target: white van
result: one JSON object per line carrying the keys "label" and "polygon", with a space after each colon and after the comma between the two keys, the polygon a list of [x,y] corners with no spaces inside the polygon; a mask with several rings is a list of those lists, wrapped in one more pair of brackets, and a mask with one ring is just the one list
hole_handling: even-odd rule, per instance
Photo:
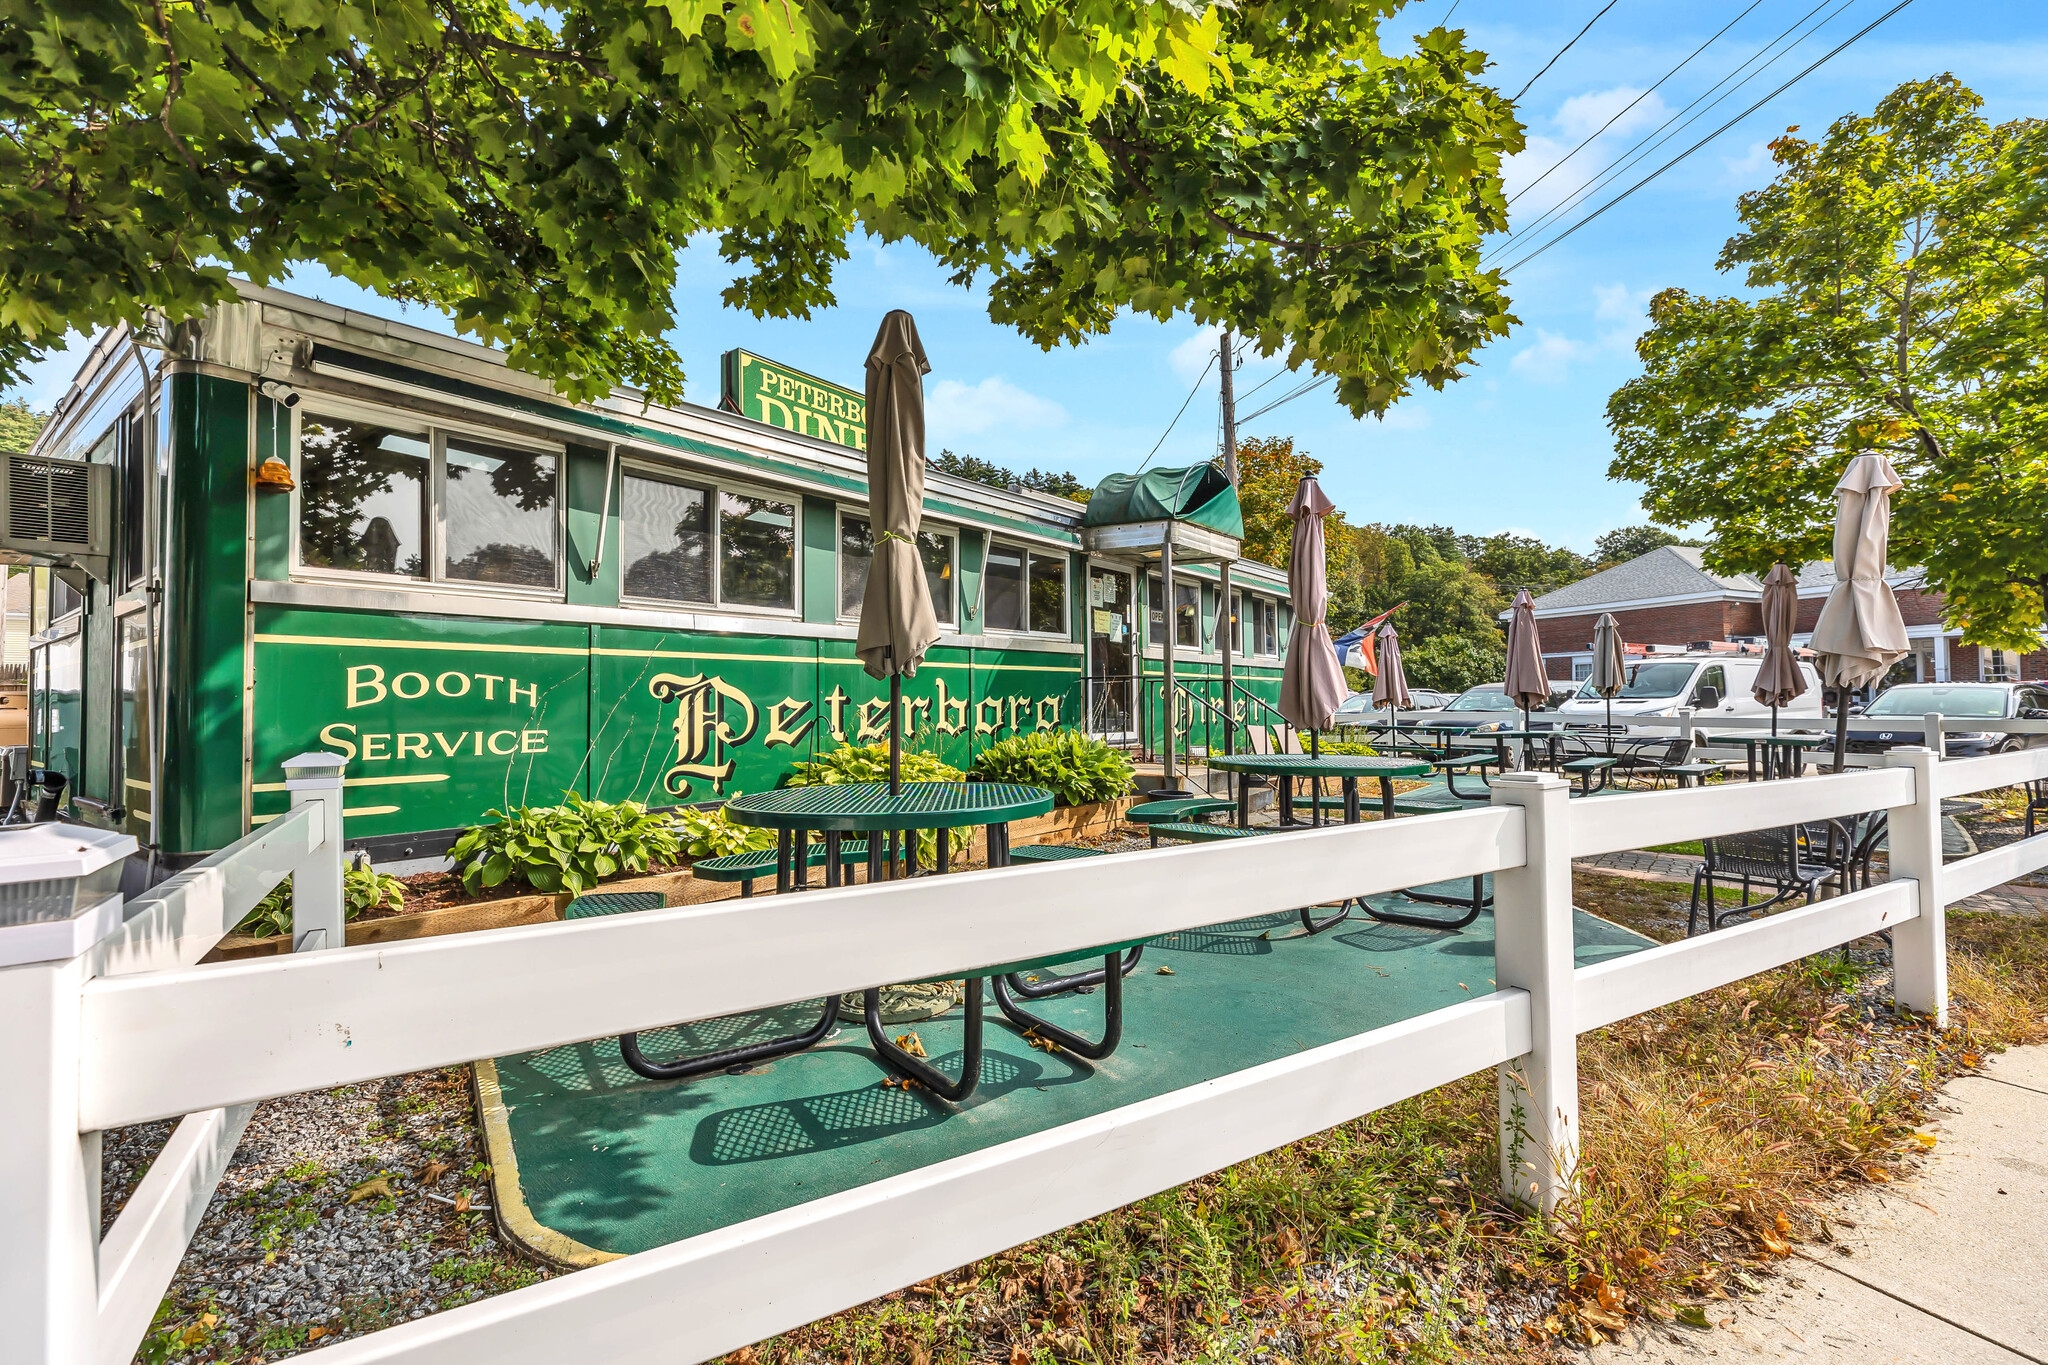
{"label": "white van", "polygon": [[[1752,691],[1762,660],[1761,654],[1739,655],[1725,653],[1693,652],[1682,654],[1650,655],[1630,662],[1627,683],[1612,699],[1613,716],[1672,716],[1683,707],[1691,706],[1702,720],[1733,715],[1768,715],[1769,708],[1757,702]],[[1822,716],[1822,683],[1811,662],[1798,663],[1808,689],[1791,703],[1778,709],[1780,716],[1817,717]],[[1572,719],[1595,723],[1608,712],[1608,703],[1585,683],[1559,710]]]}

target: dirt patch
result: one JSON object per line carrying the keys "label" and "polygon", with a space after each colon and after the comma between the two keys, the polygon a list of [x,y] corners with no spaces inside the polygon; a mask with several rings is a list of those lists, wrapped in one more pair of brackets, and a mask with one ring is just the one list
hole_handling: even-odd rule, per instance
{"label": "dirt patch", "polygon": [[[514,897],[549,894],[538,891],[522,880],[508,882],[473,893],[467,889],[459,876],[452,872],[426,872],[399,878],[406,888],[404,906],[395,910],[383,907],[356,917],[357,920],[371,920],[453,908]],[[687,870],[689,863],[654,865],[641,872],[623,872],[600,883],[600,888],[610,883],[663,875]]]}

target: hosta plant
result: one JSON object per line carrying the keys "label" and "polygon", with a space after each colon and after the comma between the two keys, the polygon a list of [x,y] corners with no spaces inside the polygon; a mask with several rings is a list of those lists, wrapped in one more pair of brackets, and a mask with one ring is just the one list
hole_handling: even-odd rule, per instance
{"label": "hosta plant", "polygon": [[686,808],[675,811],[674,817],[681,828],[686,852],[691,858],[718,857],[775,846],[776,833],[770,829],[744,825],[730,819],[723,808]]}
{"label": "hosta plant", "polygon": [[1128,794],[1134,784],[1134,769],[1126,754],[1103,741],[1069,729],[1012,735],[989,744],[973,761],[972,772],[983,780],[1036,786],[1052,791],[1061,806],[1074,806],[1110,800]]}
{"label": "hosta plant", "polygon": [[[791,786],[886,782],[888,778],[888,746],[885,742],[867,745],[845,745],[821,757],[796,764],[786,782]],[[963,773],[929,753],[906,750],[900,755],[899,772],[902,782],[962,781]],[[937,845],[934,831],[919,832],[918,857],[925,866],[935,866]],[[964,828],[951,831],[952,857],[961,854],[971,842],[972,831]]]}
{"label": "hosta plant", "polygon": [[[395,912],[403,908],[405,887],[396,876],[378,873],[366,862],[358,862],[344,870],[343,889],[345,917],[352,920],[373,909],[387,907]],[[262,938],[278,936],[291,932],[293,911],[292,882],[288,877],[259,902],[234,929],[236,933]]]}
{"label": "hosta plant", "polygon": [[681,857],[683,844],[681,827],[665,815],[656,815],[634,800],[612,803],[586,799],[573,792],[565,792],[565,802],[558,806],[487,812],[487,821],[465,832],[450,853],[466,888],[473,893],[509,882],[522,882],[541,892],[581,894],[617,872],[645,872],[650,865],[671,864]]}

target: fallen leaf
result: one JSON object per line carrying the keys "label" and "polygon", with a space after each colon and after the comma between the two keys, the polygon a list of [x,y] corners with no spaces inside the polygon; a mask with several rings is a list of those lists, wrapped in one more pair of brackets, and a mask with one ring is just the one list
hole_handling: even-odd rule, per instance
{"label": "fallen leaf", "polygon": [[1176,974],[1173,968],[1162,966],[1156,969],[1156,974],[1170,976]]}
{"label": "fallen leaf", "polygon": [[1969,1051],[1959,1055],[1958,1060],[1962,1066],[1973,1068],[1979,1066],[1982,1060],[1981,1055],[1973,1051]]}
{"label": "fallen leaf", "polygon": [[910,1348],[910,1365],[930,1365],[931,1356],[928,1350],[923,1344],[913,1342]]}
{"label": "fallen leaf", "polygon": [[1865,1179],[1873,1183],[1889,1183],[1892,1178],[1890,1174],[1881,1168],[1876,1166],[1862,1168],[1861,1173]]}
{"label": "fallen leaf", "polygon": [[472,1197],[469,1191],[463,1191],[458,1194],[453,1207],[456,1213],[464,1213],[470,1210],[472,1202]]}
{"label": "fallen leaf", "polygon": [[918,1035],[914,1031],[896,1037],[895,1044],[910,1056],[923,1058],[928,1055]]}
{"label": "fallen leaf", "polygon": [[754,1347],[748,1345],[726,1357],[728,1365],[755,1365],[758,1360],[758,1355]]}
{"label": "fallen leaf", "polygon": [[348,1194],[346,1202],[351,1205],[367,1199],[379,1197],[395,1197],[388,1175],[380,1175],[366,1180],[351,1188]]}
{"label": "fallen leaf", "polygon": [[1707,1319],[1704,1308],[1699,1305],[1683,1305],[1678,1308],[1674,1315],[1675,1320],[1685,1325],[1707,1330],[1712,1325]]}
{"label": "fallen leaf", "polygon": [[308,1329],[306,1340],[310,1343],[332,1334],[332,1329],[316,1325]]}
{"label": "fallen leaf", "polygon": [[1760,1235],[1761,1244],[1766,1251],[1773,1256],[1783,1257],[1791,1255],[1790,1244],[1768,1232]]}
{"label": "fallen leaf", "polygon": [[1584,1321],[1594,1324],[1611,1332],[1619,1333],[1627,1325],[1624,1319],[1602,1308],[1589,1304],[1580,1304],[1579,1315]]}
{"label": "fallen leaf", "polygon": [[1790,1232],[1790,1221],[1787,1213],[1782,1211],[1777,1214],[1775,1222],[1775,1229],[1781,1236]]}
{"label": "fallen leaf", "polygon": [[1306,1257],[1300,1237],[1293,1228],[1283,1226],[1273,1237],[1276,1248],[1283,1263],[1291,1268],[1298,1268],[1304,1264]]}
{"label": "fallen leaf", "polygon": [[178,1337],[180,1344],[187,1347],[196,1347],[205,1341],[208,1335],[207,1328],[195,1322],[187,1327]]}
{"label": "fallen leaf", "polygon": [[1924,1149],[1933,1149],[1937,1144],[1937,1138],[1935,1134],[1929,1133],[1915,1133],[1909,1140]]}
{"label": "fallen leaf", "polygon": [[1012,1346],[1009,1358],[1009,1365],[1031,1365],[1032,1353],[1025,1345],[1018,1344]]}
{"label": "fallen leaf", "polygon": [[1625,1295],[1619,1287],[1604,1283],[1597,1289],[1597,1298],[1600,1308],[1611,1312],[1621,1310],[1625,1301]]}
{"label": "fallen leaf", "polygon": [[1008,1305],[1024,1295],[1025,1283],[1021,1278],[1009,1278],[1001,1281],[999,1286],[1001,1301],[1004,1305]]}
{"label": "fallen leaf", "polygon": [[418,1172],[417,1178],[421,1184],[433,1184],[445,1175],[451,1168],[450,1162],[436,1160],[429,1163]]}

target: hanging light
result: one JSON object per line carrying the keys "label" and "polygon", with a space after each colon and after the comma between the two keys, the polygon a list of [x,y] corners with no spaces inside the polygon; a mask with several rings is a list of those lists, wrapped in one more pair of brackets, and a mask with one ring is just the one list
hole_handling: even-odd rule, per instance
{"label": "hanging light", "polygon": [[263,461],[254,475],[254,485],[257,489],[278,492],[290,492],[296,487],[288,465],[282,460],[274,456]]}

